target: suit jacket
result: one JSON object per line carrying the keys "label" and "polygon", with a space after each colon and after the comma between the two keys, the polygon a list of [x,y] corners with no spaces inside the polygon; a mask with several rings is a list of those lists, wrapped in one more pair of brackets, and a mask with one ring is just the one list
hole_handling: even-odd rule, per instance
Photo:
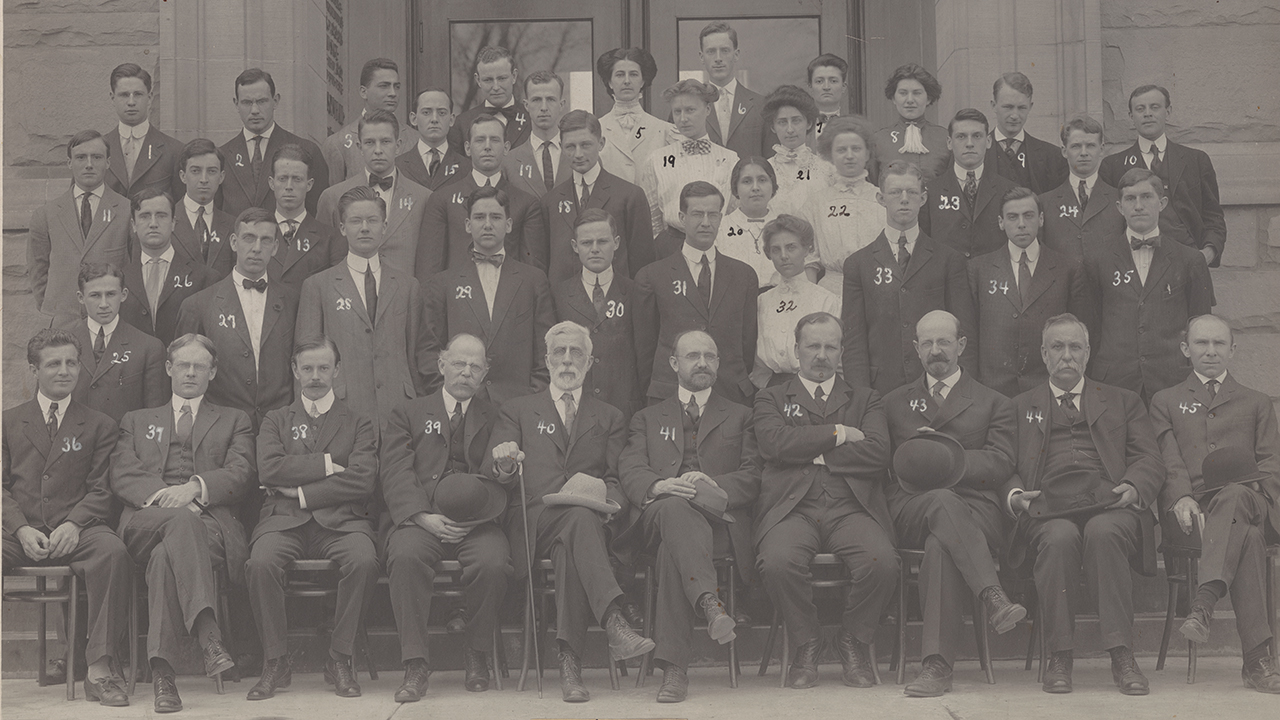
{"label": "suit jacket", "polygon": [[[618,476],[618,460],[626,441],[626,424],[617,409],[584,393],[577,409],[575,422],[571,432],[566,432],[550,391],[544,391],[516,398],[502,405],[490,439],[485,468],[490,477],[507,486],[510,499],[506,521],[511,558],[525,558],[527,548],[533,544],[533,532],[526,533],[520,507],[522,482],[527,500],[529,528],[536,529],[545,506],[543,496],[559,491],[571,476],[579,472],[601,479],[606,483],[607,497],[622,506],[619,514],[625,516],[628,501],[620,486]],[[505,442],[515,442],[526,455],[522,474],[502,475],[492,460],[492,449]],[[524,562],[513,562],[517,578],[523,578],[528,571]]]}
{"label": "suit jacket", "polygon": [[[620,245],[614,256],[613,267],[617,273],[633,279],[637,271],[656,260],[648,202],[643,190],[601,168],[599,175],[585,205],[585,209],[601,208],[612,215],[620,238]],[[578,189],[573,186],[573,174],[569,172],[568,179],[541,197],[542,211],[547,223],[549,242],[549,280],[554,285],[569,277],[580,276],[582,265],[571,245],[574,235],[574,224],[584,208],[579,206]]]}
{"label": "suit jacket", "polygon": [[1189,318],[1210,312],[1215,302],[1211,278],[1203,256],[1187,246],[1174,242],[1162,242],[1155,250],[1145,284],[1140,281],[1126,237],[1112,236],[1106,250],[1086,256],[1084,265],[1087,289],[1098,304],[1091,361],[1089,374],[1098,380],[1137,392],[1149,399],[1155,392],[1180,382],[1189,370],[1189,363],[1179,349],[1183,331]]}
{"label": "suit jacket", "polygon": [[175,204],[172,242],[174,246],[192,258],[200,260],[209,270],[209,280],[213,282],[228,276],[235,264],[235,253],[231,246],[231,235],[236,229],[236,217],[215,208],[212,218],[205,218],[211,232],[208,259],[204,260],[201,244],[201,239],[192,224],[184,205],[183,197],[179,197]]}
{"label": "suit jacket", "polygon": [[508,149],[514,149],[527,141],[531,135],[532,123],[521,99],[513,96],[513,104],[507,108],[507,112],[503,113],[497,108],[487,106],[483,103],[464,111],[456,116],[453,124],[448,132],[448,143],[460,155],[466,156],[464,133],[469,133],[471,122],[482,113],[497,115],[503,114],[507,117],[504,134]]}
{"label": "suit jacket", "polygon": [[[1169,203],[1161,214],[1162,233],[1166,226],[1165,221],[1181,230],[1177,235],[1179,240],[1201,250],[1206,245],[1214,247],[1215,255],[1211,268],[1219,266],[1225,244],[1226,228],[1216,175],[1211,159],[1205,152],[1170,141],[1166,142],[1166,149],[1159,174],[1166,186]],[[1099,176],[1113,186],[1117,186],[1124,172],[1135,167],[1147,168],[1138,141],[1128,148],[1103,159],[1099,169]]]}
{"label": "suit jacket", "polygon": [[739,80],[734,94],[731,118],[727,132],[722,128],[714,105],[707,119],[707,131],[709,140],[737,153],[740,158],[752,156],[768,156],[775,139],[770,128],[767,134],[762,115],[765,97],[747,88]]}
{"label": "suit jacket", "polygon": [[716,392],[735,402],[747,405],[754,390],[748,376],[754,362],[758,329],[756,308],[759,282],[752,267],[717,251],[710,308],[704,303],[682,253],[678,252],[644,267],[636,276],[634,329],[640,386],[648,397],[666,398],[676,394],[676,376],[669,363],[674,340],[682,331],[703,329],[715,340],[720,358]]}
{"label": "suit jacket", "polygon": [[268,274],[271,278],[291,287],[296,292],[300,291],[304,280],[345,260],[348,252],[347,240],[336,228],[325,223],[308,213],[296,230],[292,241],[286,243],[278,228],[277,235],[279,242],[276,253],[269,261]]}
{"label": "suit jacket", "polygon": [[250,415],[255,431],[268,411],[290,404],[293,398],[293,382],[291,363],[298,295],[290,289],[274,281],[268,285],[261,333],[259,357],[256,368],[253,347],[239,298],[229,276],[186,299],[179,310],[178,333],[194,332],[208,337],[219,351],[218,372],[208,387],[207,398],[214,403],[243,410]]}
{"label": "suit jacket", "polygon": [[118,124],[103,135],[109,150],[109,162],[106,180],[107,186],[128,199],[143,189],[154,188],[167,192],[171,198],[181,198],[185,192],[185,186],[180,179],[178,162],[184,148],[184,144],[161,131],[152,122],[139,150],[132,179],[129,175]]}
{"label": "suit jacket", "polygon": [[124,266],[125,286],[130,293],[121,306],[120,316],[123,321],[156,338],[166,347],[178,336],[177,325],[180,307],[186,298],[203,290],[214,281],[207,266],[176,247],[166,279],[162,284],[159,302],[153,315],[147,300],[143,264],[145,257],[131,259]]}
{"label": "suit jacket", "polygon": [[[761,491],[756,507],[753,540],[755,545],[802,500],[819,472],[813,460],[821,455],[829,472],[844,479],[861,505],[878,523],[892,540],[895,534],[886,500],[886,485],[889,481],[890,443],[884,407],[878,392],[865,387],[850,387],[838,374],[823,411],[796,376],[781,384],[757,392],[754,405],[754,427],[762,462]],[[836,445],[836,423],[856,427],[866,435],[864,440]]]}
{"label": "suit jacket", "polygon": [[441,387],[444,379],[439,373],[437,359],[451,338],[461,332],[475,335],[485,343],[490,365],[485,384],[493,401],[499,405],[507,399],[546,388],[550,379],[546,363],[545,334],[554,323],[555,313],[547,281],[541,270],[507,259],[501,268],[491,317],[474,261],[439,273],[423,284],[427,353],[418,363],[432,392]]}
{"label": "suit jacket", "polygon": [[[218,523],[222,532],[227,567],[232,583],[243,584],[244,566],[248,558],[248,548],[243,526],[237,514],[238,505],[249,491],[256,478],[254,437],[249,416],[240,410],[215,405],[206,394],[194,419],[191,437],[194,473],[204,480],[208,503],[206,510]],[[163,406],[130,412],[122,419],[118,441],[111,456],[110,481],[111,491],[125,504],[118,527],[126,527],[133,516],[153,494],[167,487],[164,474],[174,423],[172,404],[166,401]]]}
{"label": "suit jacket", "polygon": [[470,158],[446,144],[446,151],[442,158],[434,176],[428,172],[429,168],[424,162],[416,142],[397,157],[395,162],[397,169],[419,184],[433,191],[460,175],[471,173]]}
{"label": "suit jacket", "polygon": [[74,199],[74,186],[34,211],[30,220],[29,253],[30,284],[37,308],[46,315],[78,318],[83,316],[83,308],[77,300],[79,268],[83,262],[108,262],[122,268],[127,262],[131,251],[130,202],[107,186],[96,210],[87,236],[81,231],[79,206]]}
{"label": "suit jacket", "polygon": [[157,406],[171,394],[171,381],[165,369],[166,350],[159,340],[121,320],[106,345],[100,365],[95,361],[93,349],[94,341],[85,322],[78,323],[72,332],[79,341],[81,370],[72,397],[87,406],[110,417],[117,423],[128,411]]}
{"label": "suit jacket", "polygon": [[220,148],[227,166],[227,174],[219,190],[220,208],[235,218],[247,207],[260,207],[270,211],[275,210],[275,198],[266,180],[272,171],[272,157],[279,148],[287,144],[297,144],[307,150],[312,159],[310,173],[314,181],[312,189],[308,192],[305,204],[308,212],[315,213],[320,196],[329,185],[329,170],[319,147],[313,142],[289,132],[276,124],[263,150],[263,162],[258,175],[253,174],[251,159],[252,155],[241,129]]}
{"label": "suit jacket", "polygon": [[[397,174],[392,190],[392,201],[387,208],[387,217],[384,232],[385,241],[379,253],[393,265],[407,270],[415,267],[430,245],[438,243],[439,239],[432,235],[428,224],[425,220],[426,209],[431,191],[404,176]],[[339,200],[344,193],[358,186],[367,184],[367,179],[363,173],[358,177],[353,177],[338,183],[325,190],[320,200],[317,219],[332,228],[342,228],[339,213]],[[426,280],[425,276],[417,275],[418,280]]]}
{"label": "suit jacket", "polygon": [[1002,209],[1002,199],[1006,192],[1014,187],[1013,183],[996,173],[991,166],[985,166],[978,184],[975,206],[971,208],[950,163],[928,185],[924,206],[919,215],[919,227],[926,234],[960,253],[967,259],[990,252],[1007,244],[1007,237],[998,222]]}
{"label": "suit jacket", "polygon": [[618,115],[611,111],[599,117],[605,144],[600,154],[600,163],[613,175],[631,183],[636,183],[640,168],[646,163],[650,154],[655,150],[675,142],[679,136],[672,124],[639,109],[635,116],[635,121],[630,130],[624,130],[621,126]]}
{"label": "suit jacket", "polygon": [[[417,255],[415,276],[424,281],[442,270],[470,264],[471,260],[469,249],[472,239],[465,227],[467,216],[465,205],[467,197],[478,188],[470,172],[443,184],[428,201],[424,213],[423,224],[425,236],[429,239]],[[510,203],[509,216],[512,221],[512,230],[505,237],[505,248],[508,257],[533,266],[545,273],[547,269],[547,238],[546,219],[537,199],[513,186],[505,176],[501,176],[496,186],[507,193]]]}
{"label": "suit jacket", "polygon": [[[950,170],[953,165],[951,154],[948,148],[949,135],[947,128],[929,122],[922,117],[919,122],[922,142],[928,152],[923,154],[901,152],[906,140],[907,122],[899,115],[893,124],[877,130],[872,137],[876,149],[877,165],[886,166],[895,159],[904,159],[918,165],[923,173],[926,184],[941,174]],[[868,180],[874,183],[878,181],[878,167],[874,173],[869,172]]]}
{"label": "suit jacket", "polygon": [[3,412],[3,532],[12,537],[24,524],[49,532],[67,520],[82,528],[106,522],[111,510],[111,494],[107,479],[109,460],[118,435],[116,423],[109,417],[73,400],[68,404],[57,432],[51,441],[38,401],[34,399]]}
{"label": "suit jacket", "polygon": [[1038,195],[1049,191],[1068,179],[1069,167],[1060,147],[1035,137],[1024,131],[1024,140],[1019,147],[1016,160],[1011,159],[995,138],[994,132],[989,133],[990,144],[983,167],[993,168],[997,174],[1018,186],[1029,188]]}
{"label": "suit jacket", "polygon": [[586,377],[584,388],[594,396],[618,408],[626,420],[645,404],[638,377],[633,326],[635,291],[633,281],[616,271],[605,298],[605,312],[603,317],[598,314],[583,284],[581,273],[562,281],[551,289],[557,322],[572,321],[587,328],[591,333],[595,362]]}
{"label": "suit jacket", "polygon": [[[541,157],[541,140],[531,135],[522,144],[513,147],[504,159],[502,168],[504,176],[510,179],[513,186],[540,200],[548,191],[545,182]],[[553,188],[572,176],[568,153],[561,150],[559,160],[553,170]]]}
{"label": "suit jacket", "polygon": [[[1133,392],[1086,378],[1084,392],[1078,402],[1089,426],[1089,432],[1106,471],[1100,492],[1104,495],[1113,487],[1127,482],[1139,492],[1139,515],[1142,526],[1142,546],[1131,560],[1135,570],[1149,576],[1155,573],[1153,510],[1165,478],[1165,469],[1150,418],[1141,399]],[[1018,437],[1016,469],[1001,492],[1002,503],[1014,489],[1040,490],[1046,475],[1055,468],[1046,468],[1052,407],[1055,403],[1049,384],[1045,383],[1014,397],[1017,413]],[[1007,559],[1012,567],[1020,566],[1027,558],[1029,518],[1024,514],[1017,516],[1017,526],[1008,546]]]}
{"label": "suit jacket", "polygon": [[1084,272],[1077,259],[1054,250],[1042,243],[1040,253],[1030,285],[1028,301],[1024,304],[1016,280],[1016,272],[1007,246],[973,259],[968,265],[969,281],[976,318],[976,332],[969,335],[965,354],[976,360],[977,375],[984,385],[1011,398],[1035,386],[1048,381],[1048,373],[1040,351],[1044,324],[1051,317],[1068,311],[1085,320],[1091,317],[1090,298],[1085,291]]}
{"label": "suit jacket", "polygon": [[397,404],[417,396],[425,386],[419,369],[426,360],[427,346],[421,315],[422,307],[418,282],[384,258],[378,292],[377,317],[371,320],[345,261],[308,279],[303,283],[295,330],[295,340],[324,334],[338,346],[342,354],[341,370],[334,383],[334,394],[347,404],[354,413],[370,417],[377,424],[386,418]]}
{"label": "suit jacket", "polygon": [[1085,254],[1103,250],[1110,238],[1125,233],[1126,223],[1117,206],[1118,191],[1098,177],[1085,207],[1081,209],[1073,182],[1079,183],[1069,176],[1065,183],[1040,195],[1040,201],[1044,209],[1044,222],[1038,237],[1043,245],[1070,256],[1078,262],[1082,261]]}
{"label": "suit jacket", "polygon": [[1151,418],[1167,470],[1167,479],[1160,493],[1161,508],[1167,512],[1177,500],[1205,487],[1201,470],[1205,456],[1215,449],[1229,447],[1252,448],[1259,468],[1267,476],[1257,484],[1269,502],[1269,520],[1274,531],[1280,532],[1280,438],[1274,406],[1269,396],[1241,385],[1229,371],[1215,394],[1211,395],[1195,374],[1190,372],[1184,382],[1156,393],[1151,402]]}
{"label": "suit jacket", "polygon": [[[974,318],[964,259],[955,251],[921,232],[918,236],[905,273],[899,269],[894,251],[882,231],[873,243],[857,251],[845,260],[842,311],[844,328],[842,362],[844,380],[856,387],[872,387],[882,394],[922,375],[923,369],[914,348],[916,322],[927,312],[938,309],[946,310],[959,318],[964,336],[973,337]],[[971,370],[970,360],[962,356],[962,366]]]}
{"label": "suit jacket", "polygon": [[[358,129],[359,114],[356,119],[344,126],[337,132],[327,137],[322,146],[323,159],[328,169],[328,186],[336,186],[349,179],[363,176],[365,165]],[[402,124],[394,153],[397,156],[407,151],[418,141],[417,132],[407,132],[407,128]]]}
{"label": "suit jacket", "polygon": [[[265,498],[259,520],[252,533],[251,543],[266,533],[286,531],[300,526],[313,519],[324,528],[342,533],[361,532],[373,540],[373,515],[369,507],[374,494],[377,469],[377,437],[374,422],[367,416],[355,412],[342,400],[335,400],[316,434],[313,421],[300,398],[290,405],[267,413],[257,439],[257,458],[260,484],[269,487],[300,487],[308,507],[302,508],[299,499],[270,491]],[[345,470],[325,476],[325,455]]]}

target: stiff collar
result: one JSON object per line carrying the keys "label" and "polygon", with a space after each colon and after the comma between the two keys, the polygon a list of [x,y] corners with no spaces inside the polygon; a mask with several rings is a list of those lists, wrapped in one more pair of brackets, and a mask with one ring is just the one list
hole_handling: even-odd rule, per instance
{"label": "stiff collar", "polygon": [[[238,291],[244,290],[243,283],[246,280],[250,280],[250,282],[257,282],[257,280],[251,280],[239,271],[237,267],[233,267],[231,274],[233,284]],[[265,280],[270,284],[270,280],[267,273],[264,273],[260,279]]]}
{"label": "stiff collar", "polygon": [[[1085,385],[1085,379],[1083,375],[1077,383],[1070,391],[1078,398],[1082,398]],[[1059,398],[1068,391],[1062,390],[1051,382],[1049,382],[1051,392],[1055,400]]]}
{"label": "stiff collar", "polygon": [[145,119],[137,125],[132,127],[122,122],[118,123],[119,128],[119,132],[122,142],[124,138],[131,137],[141,140],[149,133],[150,123],[148,119]]}
{"label": "stiff collar", "polygon": [[817,383],[801,376],[797,376],[804,387],[809,393],[812,398],[816,399],[815,391],[817,387],[822,387],[824,394],[824,400],[829,399],[834,386],[835,374],[822,383]]}
{"label": "stiff collar", "polygon": [[598,160],[594,166],[585,173],[580,173],[573,170],[573,181],[576,188],[580,188],[584,180],[588,186],[594,186],[598,178],[601,171],[601,166]]}
{"label": "stiff collar", "polygon": [[892,227],[886,223],[883,231],[891,246],[896,247],[899,235],[905,233],[908,245],[914,246],[920,234],[920,229],[918,223],[904,231]]}
{"label": "stiff collar", "polygon": [[[1198,372],[1193,370],[1193,372],[1202,385],[1207,384],[1211,378],[1210,378]],[[1220,386],[1224,383],[1229,372],[1225,369],[1218,377],[1212,378],[1218,382]]]}
{"label": "stiff collar", "polygon": [[441,391],[446,412],[452,414],[454,407],[459,403],[461,403],[463,414],[467,413],[472,397],[465,400],[457,399],[446,390],[442,386]]}
{"label": "stiff collar", "polygon": [[582,276],[584,285],[588,287],[594,287],[597,281],[603,286],[609,286],[612,282],[614,278],[614,269],[611,265],[599,273],[592,272],[584,266]]}
{"label": "stiff collar", "polygon": [[712,390],[710,387],[700,391],[694,392],[687,389],[682,386],[678,386],[678,396],[681,406],[687,406],[690,398],[694,398],[697,402],[698,407],[702,409],[706,407]]}
{"label": "stiff collar", "polygon": [[175,254],[175,250],[171,241],[166,249],[157,256],[150,255],[145,247],[142,248],[143,252],[140,259],[145,274],[145,267],[151,260],[158,259],[171,264]]}
{"label": "stiff collar", "polygon": [[36,398],[40,406],[41,414],[41,418],[47,420],[51,404],[55,402],[59,405],[56,413],[58,424],[60,425],[72,400],[71,394],[59,400],[55,401],[49,398],[41,391],[37,389]]}
{"label": "stiff collar", "polygon": [[682,245],[681,252],[686,262],[695,265],[700,265],[703,257],[705,254],[709,264],[713,264],[717,258],[716,248],[713,243],[711,248],[705,251],[699,250],[686,242]]}
{"label": "stiff collar", "polygon": [[333,391],[331,388],[323,397],[318,400],[313,401],[303,396],[301,398],[303,405],[304,411],[310,416],[310,410],[312,405],[316,406],[322,415],[329,412],[336,399]]}
{"label": "stiff collar", "polygon": [[[959,183],[962,187],[967,180],[967,173],[971,171],[962,168],[958,163],[953,163],[953,171]],[[975,176],[976,181],[981,181],[985,163],[972,170]]]}
{"label": "stiff collar", "polygon": [[1026,138],[1025,129],[1020,130],[1017,134],[1011,138],[1003,133],[1003,131],[997,127],[993,131],[993,137],[997,143],[1002,142],[1007,139],[1015,140],[1021,144],[1025,144]]}
{"label": "stiff collar", "polygon": [[942,382],[945,388],[944,397],[949,397],[949,394],[961,377],[961,368],[957,367],[946,377],[942,378],[935,378],[926,371],[925,375],[926,389],[932,395],[933,388],[938,382]]}
{"label": "stiff collar", "polygon": [[181,409],[184,404],[190,403],[193,419],[198,413],[203,400],[203,394],[194,398],[184,398],[175,394],[171,399],[171,408],[175,418],[181,414]]}
{"label": "stiff collar", "polygon": [[307,217],[307,211],[303,205],[298,215],[292,218],[285,217],[277,208],[275,213],[275,217],[277,225],[290,221],[296,222],[299,226],[304,222]]}
{"label": "stiff collar", "polygon": [[1011,260],[1016,268],[1021,259],[1021,255],[1025,250],[1029,262],[1033,264],[1037,262],[1040,254],[1041,246],[1037,237],[1024,249],[1017,246],[1011,241],[1007,242],[1007,247]]}
{"label": "stiff collar", "polygon": [[478,187],[484,187],[487,183],[492,182],[492,187],[497,187],[502,178],[502,174],[500,169],[491,176],[486,176],[473,166],[471,174],[474,181]]}
{"label": "stiff collar", "polygon": [[375,253],[371,258],[365,258],[360,256],[349,250],[346,259],[346,264],[351,271],[360,274],[365,273],[367,267],[371,267],[373,272],[376,274],[380,273],[380,256]]}
{"label": "stiff collar", "polygon": [[243,128],[242,131],[246,144],[251,143],[254,137],[260,135],[268,141],[269,141],[272,134],[276,126],[274,122],[262,133],[254,133],[247,128]]}
{"label": "stiff collar", "polygon": [[442,160],[448,149],[448,141],[446,140],[437,146],[432,146],[428,143],[424,139],[420,138],[417,144],[417,150],[424,158],[430,154],[433,149],[438,152]]}
{"label": "stiff collar", "polygon": [[203,207],[205,211],[206,222],[212,223],[214,209],[214,205],[213,201],[203,204],[198,203],[188,195],[183,195],[183,206],[189,215],[194,215],[198,213],[199,208]]}
{"label": "stiff collar", "polygon": [[1153,145],[1159,148],[1162,159],[1167,151],[1168,140],[1166,134],[1162,133],[1156,140],[1152,141],[1140,137],[1139,145],[1142,152],[1147,155],[1151,154],[1151,148]]}
{"label": "stiff collar", "polygon": [[91,339],[95,337],[101,328],[106,336],[110,336],[114,334],[119,322],[119,314],[109,323],[104,326],[91,318],[86,318],[88,328]]}

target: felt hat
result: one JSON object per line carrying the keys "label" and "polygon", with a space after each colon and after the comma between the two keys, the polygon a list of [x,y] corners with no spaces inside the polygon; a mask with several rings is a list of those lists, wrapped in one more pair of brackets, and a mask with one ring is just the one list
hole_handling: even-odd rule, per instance
{"label": "felt hat", "polygon": [[1241,447],[1233,446],[1219,448],[1210,452],[1202,462],[1202,474],[1203,488],[1193,494],[1200,495],[1218,489],[1228,484],[1258,481],[1266,478],[1266,474],[1258,469],[1254,451]]}
{"label": "felt hat", "polygon": [[900,486],[909,493],[918,494],[933,490],[953,487],[962,479],[967,469],[967,462],[964,448],[956,439],[942,432],[933,431],[920,433],[900,444],[893,455],[893,469]]}
{"label": "felt hat", "polygon": [[493,520],[501,514],[508,504],[507,492],[501,485],[481,475],[460,473],[447,475],[440,480],[435,489],[434,500],[436,506],[442,514],[457,524],[469,526],[476,525]]}
{"label": "felt hat", "polygon": [[605,513],[615,513],[621,510],[621,506],[616,502],[607,498],[607,488],[605,482],[601,479],[579,472],[570,477],[558,492],[545,495],[542,500],[546,506],[577,505],[586,507]]}
{"label": "felt hat", "polygon": [[1116,502],[1118,496],[1100,489],[1101,479],[1097,470],[1071,465],[1059,470],[1043,479],[1040,484],[1040,495],[1032,499],[1028,511],[1029,517],[1039,520],[1086,516],[1105,509]]}

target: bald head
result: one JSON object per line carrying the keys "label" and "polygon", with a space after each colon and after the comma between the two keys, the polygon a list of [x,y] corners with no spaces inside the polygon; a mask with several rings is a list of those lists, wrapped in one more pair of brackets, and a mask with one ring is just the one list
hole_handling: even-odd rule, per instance
{"label": "bald head", "polygon": [[1209,314],[1204,314],[1193,318],[1189,321],[1184,342],[1180,345],[1182,352],[1189,359],[1194,370],[1204,377],[1214,379],[1220,378],[1227,370],[1229,362],[1233,357],[1235,346],[1232,329],[1223,319]]}
{"label": "bald head", "polygon": [[716,343],[708,333],[700,330],[685,331],[677,336],[673,345],[672,356],[669,361],[677,376],[678,384],[691,392],[698,392],[713,386],[718,376],[719,360]]}
{"label": "bald head", "polygon": [[916,332],[917,340],[923,331],[931,333],[943,332],[950,329],[952,338],[958,340],[961,336],[960,321],[952,314],[944,310],[934,310],[925,314],[917,323]]}
{"label": "bald head", "polygon": [[917,323],[915,346],[919,357],[927,373],[936,380],[944,379],[952,375],[959,366],[959,357],[963,353],[966,343],[966,338],[962,337],[958,319],[950,313],[942,310],[935,310],[924,315]]}

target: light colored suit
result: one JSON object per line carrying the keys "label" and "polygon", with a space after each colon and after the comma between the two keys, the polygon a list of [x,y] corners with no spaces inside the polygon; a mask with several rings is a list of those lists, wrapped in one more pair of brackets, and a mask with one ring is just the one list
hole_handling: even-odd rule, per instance
{"label": "light colored suit", "polygon": [[612,174],[632,183],[636,183],[639,172],[653,151],[675,142],[680,139],[674,125],[642,111],[635,113],[634,123],[630,129],[624,130],[616,110],[612,110],[599,118],[605,143],[600,155],[601,165]]}
{"label": "light colored suit", "polygon": [[[414,269],[418,253],[422,247],[434,240],[428,237],[423,219],[426,203],[431,191],[415,182],[402,173],[397,173],[392,189],[392,200],[387,209],[387,217],[384,232],[386,239],[380,253],[392,266],[408,269]],[[330,187],[321,195],[317,215],[318,221],[336,229],[341,227],[338,206],[339,201],[344,193],[360,185],[368,184],[366,176],[362,171],[360,176],[351,178]],[[436,238],[434,243],[443,243],[443,239]]]}
{"label": "light colored suit", "polygon": [[34,211],[31,218],[28,250],[32,292],[38,309],[46,315],[53,316],[59,326],[68,326],[82,316],[82,307],[76,298],[79,268],[83,262],[109,262],[122,269],[129,260],[131,241],[129,201],[108,187],[104,187],[87,236],[81,231],[80,210],[74,198],[75,186]]}
{"label": "light colored suit", "polygon": [[[544,177],[541,153],[542,140],[531,135],[526,142],[515,148],[503,159],[503,173],[514,186],[539,199],[548,192]],[[553,187],[558,185],[571,176],[572,172],[569,161],[569,155],[561,149],[559,159],[553,170]]]}
{"label": "light colored suit", "polygon": [[[322,147],[322,154],[328,170],[328,185],[332,186],[337,185],[348,179],[362,176],[365,166],[358,129],[359,116],[326,139]],[[402,125],[400,129],[401,134],[397,141],[394,156],[399,156],[414,146],[419,138],[416,132],[406,132],[407,128]]]}

